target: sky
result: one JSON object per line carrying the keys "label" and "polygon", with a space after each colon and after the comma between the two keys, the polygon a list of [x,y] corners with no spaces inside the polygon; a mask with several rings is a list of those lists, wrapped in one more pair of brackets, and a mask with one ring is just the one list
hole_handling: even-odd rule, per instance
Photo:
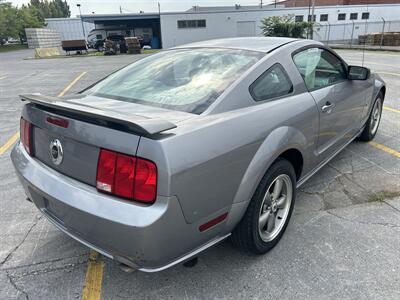
{"label": "sky", "polygon": [[[115,1],[109,0],[67,0],[70,7],[71,15],[73,17],[79,15],[79,11],[76,4],[81,4],[81,8],[82,14],[100,13],[120,13],[120,5],[123,13],[139,13],[140,11],[149,12],[158,12],[158,2],[160,3],[161,11],[184,11],[196,5],[201,6],[222,6],[238,4],[245,5],[256,5],[260,4],[260,0],[214,0],[216,1],[208,0],[146,0],[119,0]],[[27,4],[30,0],[7,0],[16,5]],[[263,0],[264,4],[272,3],[274,0]]]}

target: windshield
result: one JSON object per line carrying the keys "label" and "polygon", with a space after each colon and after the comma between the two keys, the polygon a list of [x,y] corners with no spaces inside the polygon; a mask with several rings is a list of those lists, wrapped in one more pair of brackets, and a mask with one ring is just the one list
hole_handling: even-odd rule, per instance
{"label": "windshield", "polygon": [[234,81],[246,70],[260,59],[265,54],[258,52],[239,50],[217,49],[207,49],[185,49],[165,51],[148,57],[138,61],[113,74],[90,89],[87,93],[118,100],[154,106],[200,114]]}

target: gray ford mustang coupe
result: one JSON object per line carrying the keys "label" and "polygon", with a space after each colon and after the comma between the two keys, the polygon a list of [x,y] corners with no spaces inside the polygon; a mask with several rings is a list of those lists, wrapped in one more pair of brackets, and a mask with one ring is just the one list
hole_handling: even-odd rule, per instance
{"label": "gray ford mustang coupe", "polygon": [[112,74],[76,95],[60,98],[34,94],[21,95],[25,102],[20,123],[21,139],[10,154],[17,173],[28,197],[51,223],[73,238],[108,257],[140,270],[150,272],[159,271],[194,258],[200,252],[230,236],[234,244],[249,252],[263,255],[276,245],[287,227],[295,202],[296,188],[300,186],[354,139],[368,141],[374,138],[379,125],[386,88],[381,78],[363,67],[349,66],[332,50],[315,41],[280,38],[259,38],[222,39],[184,45],[146,57]]}

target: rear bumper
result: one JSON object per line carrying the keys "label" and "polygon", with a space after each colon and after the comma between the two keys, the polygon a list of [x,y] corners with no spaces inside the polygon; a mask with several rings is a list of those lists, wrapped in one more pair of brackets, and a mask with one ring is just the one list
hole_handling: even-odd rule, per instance
{"label": "rear bumper", "polygon": [[156,202],[150,206],[130,202],[100,193],[93,187],[70,178],[55,171],[28,155],[20,143],[16,144],[11,154],[12,161],[27,195],[51,223],[73,238],[108,257],[141,270],[149,272],[159,271],[186,260],[192,256],[225,238],[228,235],[220,235],[222,223],[211,230],[201,233],[198,229],[198,224],[188,224],[185,220],[178,199],[174,197],[166,197],[158,196]]}

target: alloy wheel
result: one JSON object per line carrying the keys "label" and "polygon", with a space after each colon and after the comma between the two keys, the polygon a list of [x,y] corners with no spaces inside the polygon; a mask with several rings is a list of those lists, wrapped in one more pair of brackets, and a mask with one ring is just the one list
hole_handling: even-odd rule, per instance
{"label": "alloy wheel", "polygon": [[380,122],[382,107],[382,101],[379,99],[378,98],[374,105],[370,121],[371,134],[374,135],[377,131]]}
{"label": "alloy wheel", "polygon": [[258,227],[260,236],[264,242],[268,242],[274,239],[280,232],[284,226],[290,210],[292,199],[292,182],[289,176],[285,174],[281,174],[270,184],[264,196],[262,204],[260,208]]}

